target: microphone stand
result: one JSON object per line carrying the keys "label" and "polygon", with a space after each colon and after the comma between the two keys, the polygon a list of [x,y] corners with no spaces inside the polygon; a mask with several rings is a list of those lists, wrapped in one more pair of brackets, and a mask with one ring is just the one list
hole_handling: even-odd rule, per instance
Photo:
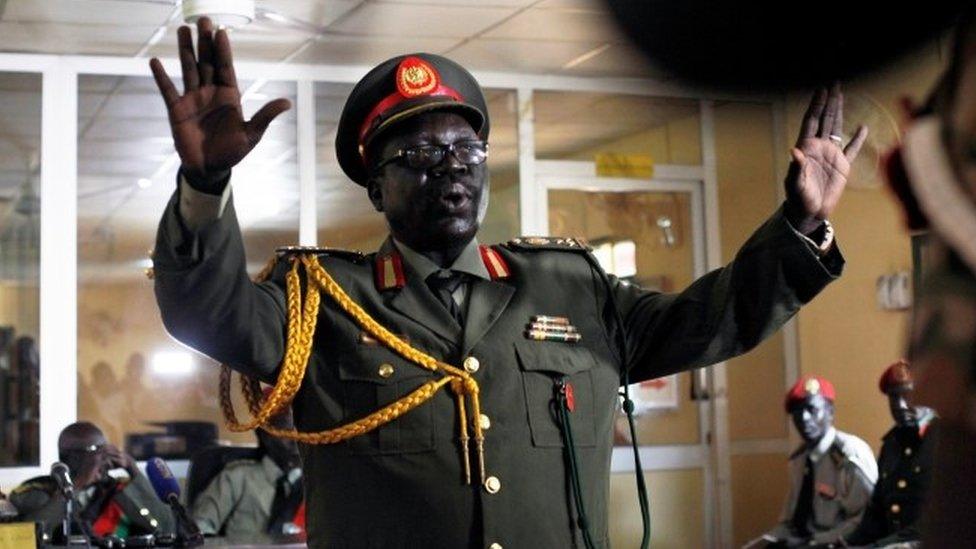
{"label": "microphone stand", "polygon": [[180,547],[192,547],[199,546],[204,544],[204,538],[197,525],[188,515],[186,509],[180,502],[176,494],[169,494],[167,500],[176,520],[176,533],[175,546]]}

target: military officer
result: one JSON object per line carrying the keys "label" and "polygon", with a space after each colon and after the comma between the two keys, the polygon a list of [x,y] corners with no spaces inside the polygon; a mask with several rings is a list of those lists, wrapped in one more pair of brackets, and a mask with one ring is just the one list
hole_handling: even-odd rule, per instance
{"label": "military officer", "polygon": [[880,378],[879,385],[881,392],[887,396],[895,425],[884,437],[878,464],[880,476],[865,514],[856,530],[844,538],[848,545],[872,545],[878,547],[913,541],[919,538],[916,522],[919,516],[923,499],[929,485],[934,444],[930,433],[935,415],[930,408],[909,405],[909,400],[914,384],[906,361],[898,361],[888,367]]}
{"label": "military officer", "polygon": [[[863,128],[844,145],[840,88],[817,93],[804,120],[786,185],[788,200],[745,244],[731,265],[706,275],[680,294],[662,295],[607,277],[580,241],[567,238],[519,238],[498,246],[482,246],[475,237],[489,200],[487,169],[489,123],[484,96],[474,77],[456,63],[431,53],[399,56],[374,67],[351,91],[337,128],[336,151],[343,170],[386,218],[391,235],[375,254],[322,250],[315,258],[324,270],[284,254],[267,281],[255,284],[248,280],[229,171],[253,148],[272,119],[289,106],[286,100],[271,101],[249,121],[243,120],[227,35],[202,19],[196,54],[188,27],[179,31],[184,90],[181,96],[157,59],[150,64],[166,105],[181,166],[177,188],[160,221],[154,257],[156,295],[164,323],[174,337],[240,371],[289,388],[292,374],[277,379],[283,357],[308,340],[307,368],[292,405],[299,431],[328,432],[395,402],[413,402],[443,378],[418,364],[417,352],[456,367],[450,391],[434,392],[424,404],[363,434],[332,444],[300,444],[305,472],[309,545],[313,547],[605,547],[608,543],[607,505],[613,412],[623,371],[637,381],[710,364],[749,350],[773,332],[840,273],[844,262],[827,219],[842,193],[850,167],[867,133]],[[291,272],[316,272],[310,283],[328,292],[317,313],[314,339],[286,338]],[[468,416],[451,392],[481,402]],[[469,445],[468,424],[482,437]],[[323,272],[349,297],[340,297]],[[381,333],[366,317],[389,330]]]}
{"label": "military officer", "polygon": [[[158,534],[174,534],[175,522],[170,508],[159,499],[149,481],[141,472],[133,459],[108,443],[98,427],[88,422],[78,422],[65,427],[58,438],[59,460],[67,465],[75,488],[75,512],[85,534],[101,537],[115,536],[123,538],[135,535]],[[42,522],[48,535],[58,529],[64,516],[65,502],[52,476],[31,478],[13,490],[9,498],[19,511],[21,520]],[[108,473],[113,469],[125,471],[129,478],[123,480]]]}
{"label": "military officer", "polygon": [[786,409],[803,441],[802,445],[790,456],[790,470],[791,486],[779,524],[767,535],[767,539],[780,546],[827,545],[841,541],[842,537],[856,528],[867,505],[878,475],[877,465],[870,447],[858,437],[838,430],[833,426],[835,390],[831,382],[819,376],[805,376],[797,381],[786,396]]}
{"label": "military officer", "polygon": [[[248,536],[267,533],[272,536],[302,534],[304,521],[303,476],[296,443],[291,440],[279,439],[261,429],[256,434],[262,455],[259,460],[242,460],[229,463],[191,503],[191,515],[204,535],[223,535],[229,538],[243,539]],[[273,417],[274,426],[283,429],[294,428],[290,412]]]}

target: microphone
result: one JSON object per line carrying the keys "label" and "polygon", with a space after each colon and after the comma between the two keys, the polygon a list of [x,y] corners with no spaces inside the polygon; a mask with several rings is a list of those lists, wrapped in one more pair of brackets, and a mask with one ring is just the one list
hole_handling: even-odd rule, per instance
{"label": "microphone", "polygon": [[158,497],[169,505],[176,519],[176,527],[175,546],[187,547],[203,545],[204,540],[198,526],[189,516],[185,508],[179,501],[180,490],[178,482],[170,469],[164,460],[157,456],[147,461],[146,468],[147,475]]}
{"label": "microphone", "polygon": [[55,481],[59,490],[66,498],[70,499],[73,495],[74,486],[70,476],[69,469],[67,465],[61,462],[54,462],[51,467],[51,476]]}

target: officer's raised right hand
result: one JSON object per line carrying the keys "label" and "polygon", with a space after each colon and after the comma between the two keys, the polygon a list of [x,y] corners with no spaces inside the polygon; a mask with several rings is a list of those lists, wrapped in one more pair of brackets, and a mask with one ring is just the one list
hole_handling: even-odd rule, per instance
{"label": "officer's raised right hand", "polygon": [[190,28],[182,25],[178,31],[179,54],[182,67],[184,94],[180,95],[158,59],[151,59],[150,66],[168,111],[175,147],[182,161],[181,171],[198,190],[218,193],[228,171],[242,160],[257,144],[272,120],[291,106],[290,100],[280,98],[267,103],[248,122],[243,119],[240,95],[233,66],[230,43],[226,31],[222,29],[215,32],[209,17],[198,20],[198,50],[195,56]]}

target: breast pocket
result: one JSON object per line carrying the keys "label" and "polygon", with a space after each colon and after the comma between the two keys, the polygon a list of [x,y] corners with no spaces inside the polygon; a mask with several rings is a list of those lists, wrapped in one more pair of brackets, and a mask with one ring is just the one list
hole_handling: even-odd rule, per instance
{"label": "breast pocket", "polygon": [[539,447],[563,447],[564,443],[557,414],[556,400],[557,382],[563,379],[572,386],[575,404],[574,409],[569,415],[574,441],[578,447],[591,447],[595,445],[595,424],[594,391],[592,376],[595,361],[590,351],[585,347],[556,342],[520,341],[514,345],[521,371],[524,395],[533,445]]}
{"label": "breast pocket", "polygon": [[[338,360],[338,376],[341,382],[344,423],[361,419],[409,394],[428,381],[434,379],[433,373],[402,358],[385,348],[358,349],[344,354]],[[429,451],[434,447],[433,403],[428,401],[390,422],[365,434],[350,439],[346,442],[353,454],[392,454]]]}

